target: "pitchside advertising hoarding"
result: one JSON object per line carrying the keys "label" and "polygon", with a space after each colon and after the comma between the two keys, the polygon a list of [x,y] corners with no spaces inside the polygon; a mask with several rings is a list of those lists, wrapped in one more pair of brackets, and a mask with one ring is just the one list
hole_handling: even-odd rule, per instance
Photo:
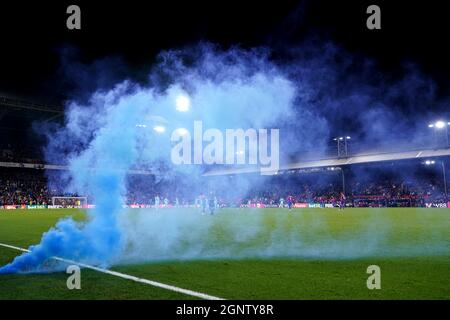
{"label": "pitchside advertising hoarding", "polygon": [[295,203],[294,206],[294,208],[332,208],[335,206],[331,203]]}
{"label": "pitchside advertising hoarding", "polygon": [[4,206],[0,206],[0,209],[6,210],[25,209],[29,210],[56,209],[70,208],[77,209],[84,209],[93,208],[93,206],[91,205],[77,206],[71,206],[51,205],[2,205]]}
{"label": "pitchside advertising hoarding", "polygon": [[[29,210],[46,209],[91,209],[95,208],[95,205],[89,204],[88,205],[78,206],[45,205],[4,205],[0,206],[0,210],[6,210],[25,209]],[[292,206],[295,208],[332,208],[336,206],[331,203],[296,203]],[[269,205],[261,203],[256,203],[252,204],[245,204],[240,207],[257,208],[277,208],[280,206],[275,204]],[[450,202],[446,203],[442,202],[437,202],[435,203],[425,203],[425,208],[450,208]],[[154,205],[142,204],[134,204],[130,205],[123,205],[123,208],[141,209],[146,208],[154,208]],[[181,205],[177,208],[197,208],[200,206],[194,205]],[[176,208],[176,206],[170,205],[161,205],[157,207],[161,209],[168,208]],[[287,204],[283,206],[287,208]]]}
{"label": "pitchside advertising hoarding", "polygon": [[28,205],[27,204],[26,209],[46,209],[49,207],[46,205]]}
{"label": "pitchside advertising hoarding", "polygon": [[443,208],[450,207],[450,202],[448,203],[440,202],[436,202],[434,203],[427,203],[424,205],[428,208]]}

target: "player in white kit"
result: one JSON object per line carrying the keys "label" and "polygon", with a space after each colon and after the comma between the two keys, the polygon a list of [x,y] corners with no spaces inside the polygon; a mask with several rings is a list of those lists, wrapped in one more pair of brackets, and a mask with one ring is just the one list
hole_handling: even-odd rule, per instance
{"label": "player in white kit", "polygon": [[154,200],[155,204],[155,208],[158,209],[160,205],[160,199],[158,195],[156,195]]}

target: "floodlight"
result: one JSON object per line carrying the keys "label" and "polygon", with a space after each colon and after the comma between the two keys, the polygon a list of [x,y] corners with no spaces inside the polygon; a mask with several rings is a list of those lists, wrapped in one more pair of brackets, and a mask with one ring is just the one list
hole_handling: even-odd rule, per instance
{"label": "floodlight", "polygon": [[164,133],[165,131],[165,127],[163,126],[158,125],[158,126],[153,127],[154,131],[156,131],[158,133]]}
{"label": "floodlight", "polygon": [[437,121],[435,124],[436,128],[441,129],[445,127],[445,123],[442,121]]}
{"label": "floodlight", "polygon": [[190,100],[187,96],[183,95],[181,95],[176,98],[176,109],[181,112],[185,112],[189,110],[190,106]]}
{"label": "floodlight", "polygon": [[177,131],[179,135],[183,136],[187,134],[188,132],[188,130],[184,128],[179,128],[175,131]]}

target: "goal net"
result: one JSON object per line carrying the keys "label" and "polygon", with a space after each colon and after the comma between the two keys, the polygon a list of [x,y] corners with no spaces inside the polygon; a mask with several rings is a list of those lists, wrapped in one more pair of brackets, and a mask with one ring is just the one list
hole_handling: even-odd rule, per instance
{"label": "goal net", "polygon": [[63,196],[59,197],[52,197],[52,207],[69,208],[86,208],[88,203],[87,202],[87,197],[72,197]]}

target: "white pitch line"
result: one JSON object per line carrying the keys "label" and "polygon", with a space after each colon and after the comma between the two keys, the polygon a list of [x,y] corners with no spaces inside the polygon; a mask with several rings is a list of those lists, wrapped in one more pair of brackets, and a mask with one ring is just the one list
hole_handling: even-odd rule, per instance
{"label": "white pitch line", "polygon": [[[150,280],[129,275],[122,273],[101,268],[78,262],[70,260],[57,257],[52,257],[52,259],[63,262],[71,264],[77,265],[84,268],[94,270],[103,273],[119,277],[125,279],[145,284],[188,295],[208,300],[223,300],[225,299],[214,296],[186,289],[181,288],[174,286]],[[0,243],[0,246],[24,252],[30,252],[30,250],[6,244]]]}

